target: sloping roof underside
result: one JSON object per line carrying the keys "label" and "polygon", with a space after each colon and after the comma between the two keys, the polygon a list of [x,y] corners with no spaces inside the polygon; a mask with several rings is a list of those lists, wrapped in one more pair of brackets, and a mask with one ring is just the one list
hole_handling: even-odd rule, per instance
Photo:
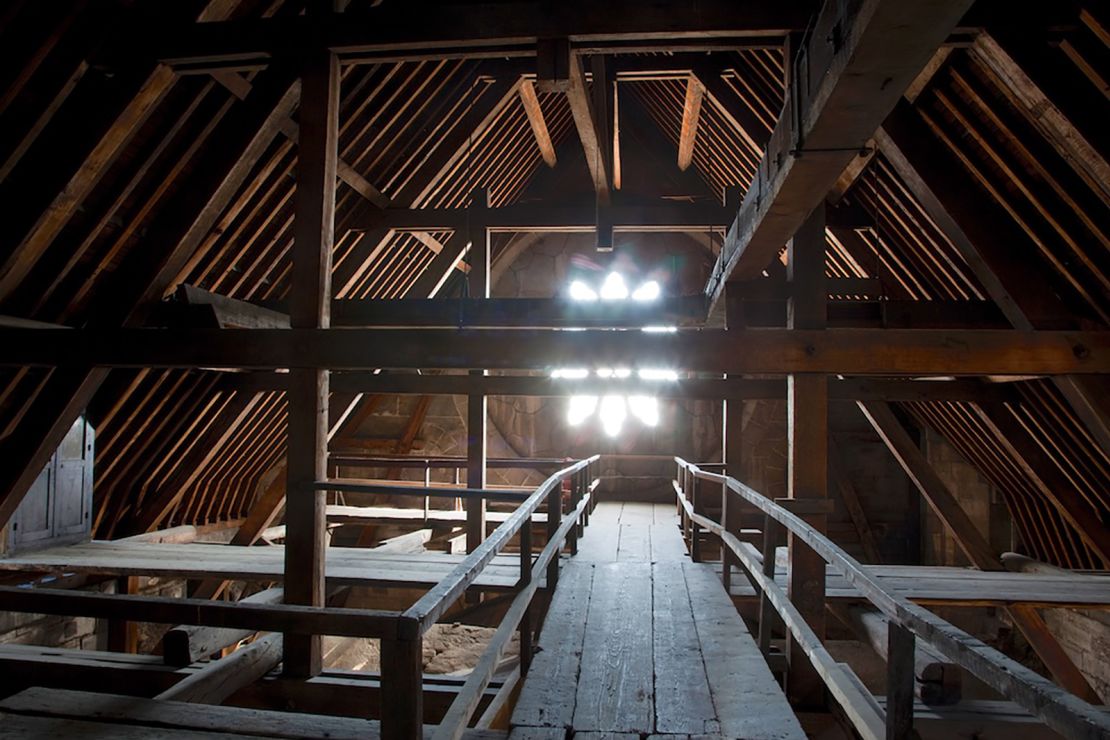
{"label": "sloping roof underside", "polygon": [[[27,240],[92,147],[130,103],[151,69],[110,75],[83,62],[97,28],[81,2],[70,15],[48,13],[40,3],[14,3],[0,23],[0,45],[6,55],[0,102],[0,194],[8,205],[0,258],[27,258],[27,275],[0,299],[0,313],[79,326],[91,317],[111,275],[134,251],[160,248],[144,239],[147,227],[179,190],[200,157],[221,156],[206,145],[237,98],[213,77],[180,77],[156,100],[56,229],[32,245]],[[339,156],[353,173],[396,203],[408,207],[465,207],[474,188],[487,186],[493,207],[511,203],[523,194],[542,160],[515,88],[491,64],[472,61],[425,61],[344,68]],[[262,477],[284,457],[285,402],[281,392],[253,394],[225,390],[219,372],[123,370],[112,372],[89,411],[97,429],[96,536],[126,532],[128,515],[147,497],[176,486],[184,494],[163,525],[235,519],[248,512]],[[1104,326],[1110,308],[1107,194],[1052,148],[1010,89],[967,49],[955,49],[914,104],[936,136],[958,158],[981,199],[1000,206],[1027,237],[1012,247],[1032,254],[1066,303],[1095,326]],[[828,272],[834,276],[882,276],[891,297],[916,300],[984,300],[988,296],[966,263],[885,158],[876,154],[843,200],[871,215],[872,228],[829,231]],[[246,301],[280,301],[288,290],[295,143],[279,134],[174,283],[186,283]],[[1069,567],[1105,567],[1024,473],[1020,463],[981,422],[972,403],[914,403],[904,409],[945,436],[1002,491],[1031,555]],[[782,54],[773,50],[733,52],[725,82],[735,97],[722,103],[743,108],[753,130],[738,131],[723,108],[705,104],[693,164],[714,193],[749,181],[782,102]],[[336,295],[347,299],[404,297],[435,255],[424,239],[348,230],[368,205],[356,189],[341,181],[337,206]],[[1008,407],[1102,522],[1110,508],[1110,461],[1051,383],[1037,380],[1010,383],[1021,401]],[[677,147],[686,85],[682,79],[622,83]],[[45,370],[1,370],[0,429],[10,435],[45,377]],[[1060,60],[1058,85],[1106,103],[1081,59],[1055,48]],[[555,144],[576,134],[563,96],[540,94],[541,104]],[[235,16],[298,12],[298,7],[283,2],[227,2]],[[1076,46],[1106,48],[1093,29],[1079,25]]]}

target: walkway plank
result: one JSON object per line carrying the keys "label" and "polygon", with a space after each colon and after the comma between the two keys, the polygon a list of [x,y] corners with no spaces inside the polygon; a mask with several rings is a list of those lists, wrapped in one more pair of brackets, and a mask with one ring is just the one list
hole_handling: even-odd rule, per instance
{"label": "walkway plank", "polygon": [[655,681],[656,731],[660,733],[695,734],[716,733],[719,729],[709,687],[682,562],[665,562],[652,565],[653,611],[653,641]]}
{"label": "walkway plank", "polygon": [[573,724],[575,730],[652,733],[654,722],[651,592],[651,567],[649,563],[598,564],[595,569]]}
{"label": "walkway plank", "polygon": [[567,728],[571,726],[574,715],[576,694],[595,570],[593,564],[571,561],[563,565],[559,581],[538,641],[538,648],[511,719],[512,726]]}
{"label": "walkway plank", "polygon": [[721,583],[710,565],[691,563],[683,563],[691,602],[697,604],[694,617],[702,653],[708,657],[705,667],[722,736],[755,740],[783,740],[787,738],[802,740],[805,736],[781,689],[775,680],[758,648],[735,609],[726,596]]}

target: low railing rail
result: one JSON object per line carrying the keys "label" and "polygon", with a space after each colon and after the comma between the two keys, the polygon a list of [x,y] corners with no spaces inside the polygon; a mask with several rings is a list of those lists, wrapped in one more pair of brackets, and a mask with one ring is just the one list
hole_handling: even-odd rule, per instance
{"label": "low railing rail", "polygon": [[[708,472],[676,456],[678,473],[675,485],[685,529],[689,527],[693,551],[703,529],[719,539],[723,547],[734,555],[761,596],[759,633],[761,648],[769,647],[771,609],[782,621],[859,734],[866,739],[910,737],[913,719],[913,659],[916,639],[920,639],[1067,738],[1110,738],[1110,714],[1086,702],[920,606],[888,590],[864,566],[790,510],[731,477]],[[852,672],[834,660],[774,578],[775,549],[784,529],[827,562],[868,601],[889,619],[888,646],[888,693],[885,712]],[[730,500],[753,507],[764,514],[763,554],[699,510],[699,489],[703,480],[720,486],[722,512],[728,511]]]}

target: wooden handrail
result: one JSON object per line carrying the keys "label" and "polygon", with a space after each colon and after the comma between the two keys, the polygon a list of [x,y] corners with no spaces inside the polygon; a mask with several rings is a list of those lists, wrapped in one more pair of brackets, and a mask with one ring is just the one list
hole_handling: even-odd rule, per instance
{"label": "wooden handrail", "polygon": [[545,570],[562,549],[568,534],[590,504],[592,493],[587,490],[570,515],[565,518],[536,559],[526,583],[517,593],[482,656],[448,710],[433,736],[434,740],[457,740],[462,737],[479,702],[493,675],[505,647],[520,623],[538,588]]}
{"label": "wooden handrail", "polygon": [[[1110,738],[1110,714],[1082,700],[1005,655],[905,598],[891,593],[857,561],[826,537],[790,511],[733,478],[704,471],[676,456],[675,461],[681,470],[698,478],[721,484],[782,525],[830,564],[853,586],[894,624],[907,630],[926,642],[947,658],[971,673],[1066,737],[1085,738]],[[699,514],[694,514],[691,507],[687,514],[701,526],[720,535],[722,531],[719,524]],[[751,558],[735,537],[722,539],[743,563]],[[760,569],[756,567],[751,575],[762,582]],[[867,728],[856,726],[862,732]]]}
{"label": "wooden handrail", "polygon": [[433,625],[451,603],[460,597],[466,589],[520,529],[547,496],[567,477],[582,470],[598,460],[599,456],[595,455],[556,472],[542,483],[503,523],[449,574],[401,615],[417,624],[421,635]]}
{"label": "wooden handrail", "polygon": [[445,484],[441,486],[416,483],[405,485],[395,483],[380,483],[357,479],[327,479],[314,482],[314,489],[320,491],[329,491],[349,493],[365,493],[453,498],[479,498],[526,502],[534,493],[536,489],[514,487],[477,489],[451,486]]}

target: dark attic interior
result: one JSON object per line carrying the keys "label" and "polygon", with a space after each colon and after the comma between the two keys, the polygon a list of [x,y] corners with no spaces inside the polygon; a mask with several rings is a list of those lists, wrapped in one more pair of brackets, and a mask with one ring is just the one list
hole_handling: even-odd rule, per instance
{"label": "dark attic interior", "polygon": [[1096,0],[3,0],[0,16],[0,738],[681,740],[1108,739],[1110,722],[1110,6]]}

